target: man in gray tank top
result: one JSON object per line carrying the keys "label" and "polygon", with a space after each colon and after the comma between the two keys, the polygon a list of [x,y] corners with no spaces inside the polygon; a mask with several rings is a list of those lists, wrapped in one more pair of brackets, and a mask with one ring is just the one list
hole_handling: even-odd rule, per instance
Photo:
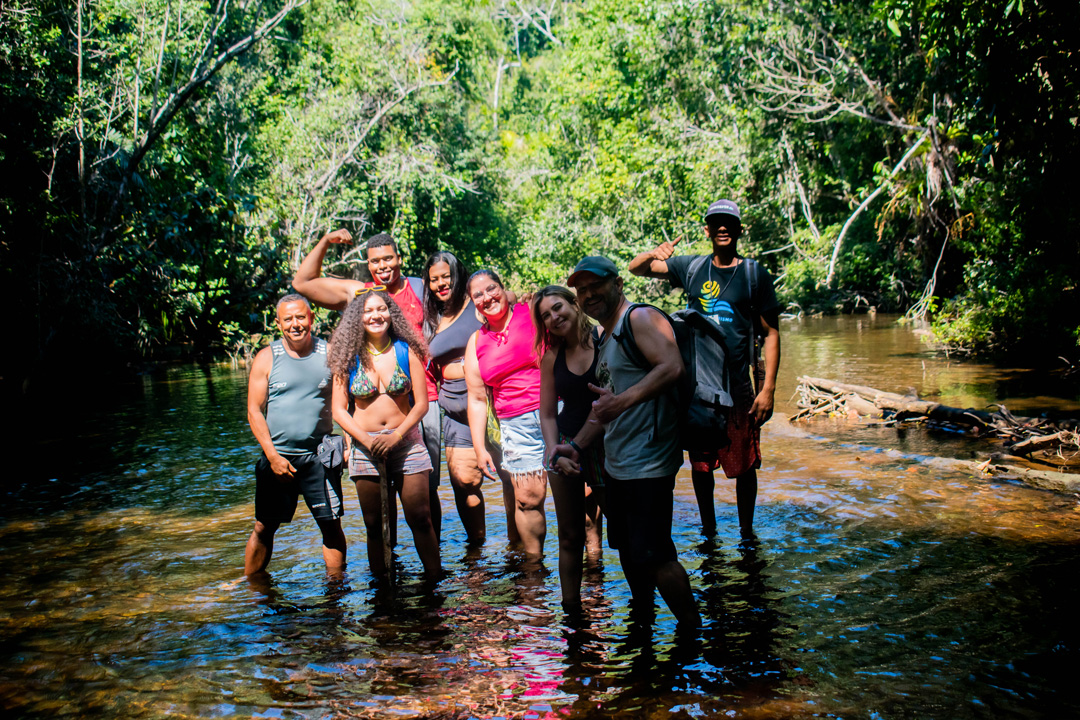
{"label": "man in gray tank top", "polygon": [[[591,419],[568,446],[558,446],[555,453],[572,455],[602,435],[605,447],[605,470],[609,477],[605,512],[609,521],[609,544],[619,551],[620,562],[632,594],[633,613],[650,619],[654,611],[654,592],[658,590],[678,621],[679,627],[699,627],[700,620],[687,574],[679,562],[671,534],[675,477],[683,462],[677,431],[675,385],[684,370],[670,322],[649,306],[632,308],[623,293],[623,283],[614,264],[604,257],[584,257],[566,282],[576,290],[579,306],[605,329],[596,374],[601,387],[591,387],[601,396],[594,402]],[[618,340],[626,323],[631,323],[635,339],[646,360],[647,368],[635,363]]]}
{"label": "man in gray tank top", "polygon": [[343,511],[341,481],[342,464],[340,456],[328,468],[321,458],[320,445],[333,428],[331,412],[332,375],[326,363],[327,343],[311,335],[312,312],[307,300],[293,293],[282,298],[276,307],[276,323],[283,337],[257,353],[251,368],[248,389],[248,422],[263,452],[256,465],[255,526],[245,549],[245,575],[250,576],[265,570],[271,558],[274,536],[281,523],[291,521],[295,513],[299,494],[303,496],[322,533],[324,560],[329,572],[338,574],[345,566],[346,542],[340,520]]}

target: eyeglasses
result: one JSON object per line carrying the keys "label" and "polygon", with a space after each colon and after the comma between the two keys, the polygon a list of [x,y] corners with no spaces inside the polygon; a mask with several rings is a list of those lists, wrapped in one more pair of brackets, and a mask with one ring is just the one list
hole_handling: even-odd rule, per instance
{"label": "eyeglasses", "polygon": [[356,290],[353,297],[359,297],[367,293],[377,291],[386,291],[386,285],[373,285],[373,286],[361,288]]}

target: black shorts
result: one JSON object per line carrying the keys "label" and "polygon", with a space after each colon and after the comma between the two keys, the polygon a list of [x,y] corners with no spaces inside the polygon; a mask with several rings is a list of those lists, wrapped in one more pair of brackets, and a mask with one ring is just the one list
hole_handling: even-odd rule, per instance
{"label": "black shorts", "polygon": [[610,547],[619,551],[621,557],[630,562],[651,564],[677,560],[677,552],[671,536],[673,508],[673,494],[676,476],[673,474],[665,477],[627,480],[618,480],[608,477],[605,487],[606,494],[605,513],[608,520],[608,538]]}
{"label": "black shorts", "polygon": [[340,466],[332,472],[322,464],[316,453],[283,456],[296,470],[292,479],[276,475],[271,470],[269,461],[263,453],[255,465],[256,482],[255,519],[264,523],[283,523],[292,521],[297,506],[299,494],[303,494],[306,503],[315,520],[335,520],[343,515],[341,476]]}

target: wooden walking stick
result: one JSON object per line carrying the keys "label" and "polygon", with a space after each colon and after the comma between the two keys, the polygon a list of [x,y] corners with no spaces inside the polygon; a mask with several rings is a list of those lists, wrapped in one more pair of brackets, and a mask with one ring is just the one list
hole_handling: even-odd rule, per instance
{"label": "wooden walking stick", "polygon": [[391,513],[392,491],[385,461],[377,461],[376,465],[380,478],[380,487],[382,530],[383,555],[388,581],[393,584],[395,579],[393,560],[391,527],[390,523]]}

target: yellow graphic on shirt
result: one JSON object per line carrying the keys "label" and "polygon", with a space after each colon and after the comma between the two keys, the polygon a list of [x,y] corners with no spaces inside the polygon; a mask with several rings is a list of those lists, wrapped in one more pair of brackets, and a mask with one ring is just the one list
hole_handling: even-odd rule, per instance
{"label": "yellow graphic on shirt", "polygon": [[716,280],[707,280],[701,287],[701,295],[697,300],[702,312],[709,314],[725,313],[732,316],[734,315],[734,310],[727,300],[720,300],[719,297],[723,292],[724,288]]}

